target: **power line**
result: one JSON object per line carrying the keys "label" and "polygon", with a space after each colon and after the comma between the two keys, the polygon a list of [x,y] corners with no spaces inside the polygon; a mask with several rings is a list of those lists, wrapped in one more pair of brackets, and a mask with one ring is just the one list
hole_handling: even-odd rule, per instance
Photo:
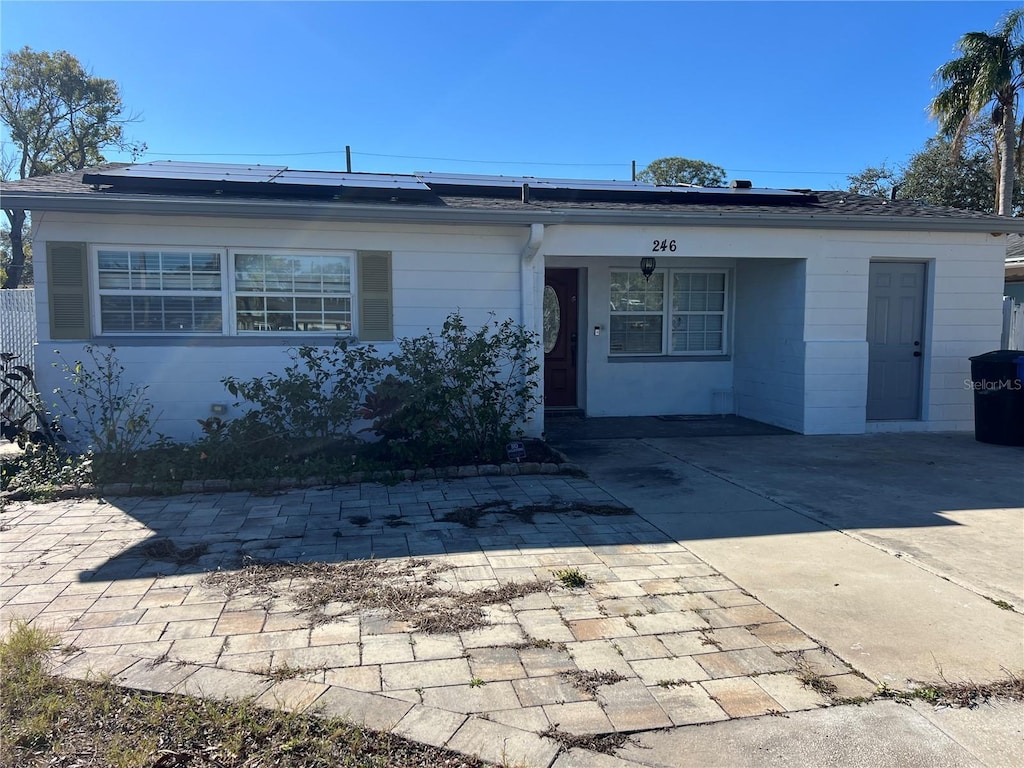
{"label": "power line", "polygon": [[[510,160],[489,160],[428,156],[418,156],[397,154],[362,152],[351,152],[355,156],[393,159],[414,160],[474,164],[511,165],[563,167],[595,167],[624,168],[629,166],[627,162],[613,163],[581,163],[532,161]],[[281,153],[242,153],[234,152],[212,153],[189,153],[146,151],[143,156],[172,157],[295,157],[331,155],[344,155],[346,150],[324,150],[320,151]],[[725,170],[731,174],[751,173],[770,174],[848,176],[857,172],[855,171],[787,170],[727,168]]]}

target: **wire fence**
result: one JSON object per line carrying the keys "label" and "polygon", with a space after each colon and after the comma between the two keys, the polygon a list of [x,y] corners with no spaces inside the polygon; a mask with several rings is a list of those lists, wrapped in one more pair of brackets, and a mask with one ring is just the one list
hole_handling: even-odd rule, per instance
{"label": "wire fence", "polygon": [[19,355],[18,363],[34,367],[34,351],[37,340],[35,315],[34,288],[0,290],[0,352],[9,352]]}

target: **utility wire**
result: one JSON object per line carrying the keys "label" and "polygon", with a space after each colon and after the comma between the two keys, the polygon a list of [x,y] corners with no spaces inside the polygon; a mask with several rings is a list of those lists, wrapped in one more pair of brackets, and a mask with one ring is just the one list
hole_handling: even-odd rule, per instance
{"label": "utility wire", "polygon": [[[579,163],[503,160],[484,160],[428,156],[417,156],[381,153],[361,152],[351,152],[353,156],[476,164],[513,165],[563,167],[604,167],[621,168],[628,167],[628,163]],[[146,151],[142,156],[171,157],[295,157],[327,155],[344,155],[346,150],[325,150],[321,151],[281,153],[239,153],[235,152],[213,153],[183,153]],[[856,171],[787,170],[724,168],[729,174],[748,173],[815,175],[853,175]]]}

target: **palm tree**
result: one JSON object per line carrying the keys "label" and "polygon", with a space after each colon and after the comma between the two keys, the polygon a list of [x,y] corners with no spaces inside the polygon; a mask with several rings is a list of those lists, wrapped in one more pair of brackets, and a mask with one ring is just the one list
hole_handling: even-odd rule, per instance
{"label": "palm tree", "polygon": [[931,115],[939,120],[941,134],[953,140],[953,152],[958,154],[971,121],[987,108],[991,107],[990,118],[996,132],[994,155],[997,179],[996,210],[999,215],[1012,216],[1013,187],[1018,163],[1017,118],[1018,94],[1024,86],[1024,35],[1024,8],[1009,12],[993,32],[969,32],[962,36],[955,47],[962,55],[944,64],[936,73],[936,82],[942,89],[935,97],[930,106]]}

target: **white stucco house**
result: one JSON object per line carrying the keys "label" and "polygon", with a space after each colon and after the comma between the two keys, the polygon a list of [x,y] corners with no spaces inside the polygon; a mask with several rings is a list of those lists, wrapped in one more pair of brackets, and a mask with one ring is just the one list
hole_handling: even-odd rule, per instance
{"label": "white stucco house", "polygon": [[661,187],[637,183],[434,174],[391,175],[290,170],[282,167],[156,162],[112,166],[3,184],[3,206],[32,211],[39,343],[35,368],[44,391],[60,384],[53,350],[72,360],[86,343],[115,345],[131,379],[145,384],[162,415],[158,431],[181,439],[196,434],[197,423],[231,402],[221,382],[224,376],[250,377],[283,367],[288,347],[349,335],[386,349],[394,339],[438,329],[448,313],[459,308],[471,325],[508,316],[543,335],[544,405],[528,428],[542,434],[545,409],[575,409],[588,416],[732,413],[810,435],[897,430],[968,430],[974,427],[968,357],[998,348],[1007,234],[1024,232],[1022,220],[834,192],[759,189],[738,181],[728,188]]}

